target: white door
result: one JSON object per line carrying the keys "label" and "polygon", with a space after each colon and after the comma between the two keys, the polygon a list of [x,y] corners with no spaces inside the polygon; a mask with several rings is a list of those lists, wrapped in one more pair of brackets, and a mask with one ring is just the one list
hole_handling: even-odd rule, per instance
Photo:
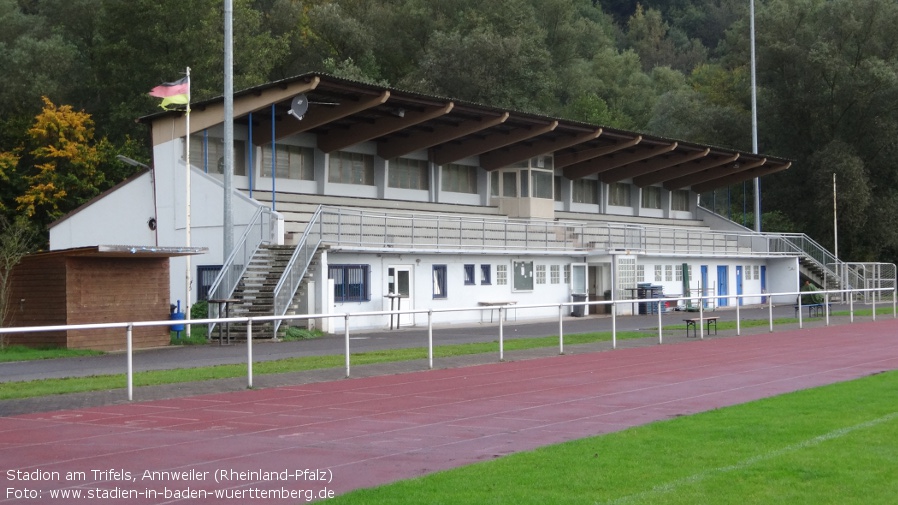
{"label": "white door", "polygon": [[[385,309],[406,311],[414,309],[413,282],[411,282],[413,265],[396,265],[388,267],[387,284],[387,294],[393,296],[386,298],[392,307],[389,306]],[[414,314],[402,314],[399,320],[399,326],[409,326],[414,324]]]}
{"label": "white door", "polygon": [[573,263],[571,266],[571,293],[577,295],[588,295],[588,265],[585,263]]}

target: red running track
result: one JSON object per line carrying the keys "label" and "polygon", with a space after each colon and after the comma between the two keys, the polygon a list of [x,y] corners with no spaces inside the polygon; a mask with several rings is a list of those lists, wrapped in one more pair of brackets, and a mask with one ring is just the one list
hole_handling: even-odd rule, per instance
{"label": "red running track", "polygon": [[[898,320],[873,322],[496,364],[94,408],[0,418],[0,469],[5,480],[0,503],[97,503],[86,496],[122,497],[104,503],[214,503],[291,504],[305,501],[305,492],[346,492],[560,442],[620,430],[624,428],[898,368]],[[9,490],[33,489],[39,493],[39,500],[10,499]],[[144,479],[146,471],[182,472],[178,481],[170,474],[159,480]],[[80,491],[83,498],[53,499],[52,490]],[[214,496],[215,492],[239,493],[240,500]],[[69,480],[68,472],[84,472],[84,481]],[[287,500],[277,496],[286,491],[304,491]],[[215,482],[223,474],[233,480]],[[25,476],[48,479],[24,481]],[[317,480],[319,469],[326,480]]]}

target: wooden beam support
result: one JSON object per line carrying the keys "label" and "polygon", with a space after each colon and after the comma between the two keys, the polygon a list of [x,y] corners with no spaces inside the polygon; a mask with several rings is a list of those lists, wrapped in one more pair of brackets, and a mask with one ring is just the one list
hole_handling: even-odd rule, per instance
{"label": "wooden beam support", "polygon": [[505,167],[520,161],[529,159],[533,157],[555,152],[559,150],[577,145],[598,138],[604,131],[600,128],[591,132],[581,134],[563,138],[538,140],[529,145],[523,144],[513,146],[507,149],[496,150],[480,155],[480,166],[489,171]]}
{"label": "wooden beam support", "polygon": [[685,176],[670,180],[663,185],[670,190],[687,188],[704,182],[761,166],[766,162],[766,158],[748,163],[740,163],[736,162],[731,164],[723,165],[711,168]]}
{"label": "wooden beam support", "polygon": [[672,151],[679,145],[676,142],[672,144],[659,146],[649,149],[638,151],[633,153],[616,156],[609,156],[598,158],[571,166],[567,167],[564,171],[565,175],[572,179],[577,178],[581,178],[589,175],[606,172],[616,168],[647,159]]}
{"label": "wooden beam support", "polygon": [[328,153],[342,149],[346,147],[364,142],[443,116],[451,111],[454,106],[452,101],[440,107],[430,107],[422,111],[404,111],[402,117],[396,116],[385,116],[372,123],[358,123],[347,129],[333,130],[323,135],[318,135],[318,146],[323,152]]}
{"label": "wooden beam support", "polygon": [[442,144],[504,123],[510,115],[506,112],[498,116],[465,121],[455,125],[442,125],[434,127],[432,131],[426,132],[425,131],[414,133],[403,139],[394,138],[378,144],[378,155],[385,159],[393,159],[409,153]]}
{"label": "wooden beam support", "polygon": [[740,183],[744,181],[767,175],[788,169],[791,165],[791,161],[783,165],[773,165],[760,167],[750,170],[744,170],[736,173],[729,176],[710,180],[701,184],[695,185],[692,187],[695,192],[705,192],[717,188]]}
{"label": "wooden beam support", "polygon": [[[271,103],[287,100],[296,95],[314,90],[320,84],[320,78],[316,76],[308,81],[295,83],[286,87],[278,86],[250,95],[245,95],[234,101],[234,117],[239,117],[265,108]],[[185,136],[185,119],[182,115],[165,115],[153,121],[151,125],[152,137],[152,142],[154,146]],[[194,106],[190,118],[190,134],[221,124],[224,116],[224,106],[222,101],[207,105],[202,109]]]}
{"label": "wooden beam support", "polygon": [[608,155],[617,151],[637,145],[642,141],[642,136],[638,136],[634,138],[620,143],[602,147],[582,150],[577,152],[564,154],[556,156],[554,162],[556,168],[563,168],[590,160],[596,158]]}
{"label": "wooden beam support", "polygon": [[737,153],[732,155],[721,158],[717,157],[703,159],[699,161],[677,165],[670,170],[655,172],[634,178],[634,184],[640,187],[644,187],[656,184],[662,182],[675,179],[679,177],[698,172],[711,168],[721,166],[736,161],[741,156]]}
{"label": "wooden beam support", "polygon": [[457,145],[444,144],[432,150],[432,161],[439,165],[444,165],[455,161],[527,140],[552,131],[558,126],[557,120],[541,126],[519,128],[507,133],[495,133],[480,139],[472,139]]}
{"label": "wooden beam support", "polygon": [[686,153],[674,154],[668,157],[657,157],[641,163],[635,163],[616,168],[601,174],[600,179],[604,182],[610,184],[626,179],[634,179],[639,176],[661,170],[684,163],[705,157],[710,151],[710,147],[701,151],[697,151]]}
{"label": "wooden beam support", "polygon": [[[276,129],[276,140],[307,131],[326,124],[380,105],[388,101],[391,91],[385,90],[380,95],[352,102],[345,102],[335,106],[326,106],[310,104],[310,108],[301,120],[292,119],[278,125]],[[272,142],[271,128],[254,128],[253,144],[261,145]]]}

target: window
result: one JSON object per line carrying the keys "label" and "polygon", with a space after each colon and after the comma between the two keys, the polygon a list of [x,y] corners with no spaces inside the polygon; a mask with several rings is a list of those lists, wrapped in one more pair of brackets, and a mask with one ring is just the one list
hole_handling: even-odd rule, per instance
{"label": "window", "polygon": [[661,187],[653,186],[642,188],[642,198],[641,207],[649,209],[661,209]]}
{"label": "window", "polygon": [[629,207],[631,204],[631,195],[630,184],[622,183],[615,183],[609,186],[610,191],[609,198],[609,205]]}
{"label": "window", "polygon": [[552,172],[536,170],[531,170],[532,188],[532,196],[535,198],[551,199],[554,197],[553,186],[553,176]]}
{"label": "window", "polygon": [[[203,169],[207,173],[224,174],[224,142],[222,138],[210,137],[204,134],[195,134],[190,136],[190,165]],[[241,176],[246,176],[246,143],[242,140],[235,139],[233,152],[234,158],[234,175]]]}
{"label": "window", "polygon": [[389,166],[388,186],[392,188],[424,190],[429,190],[429,175],[428,162],[425,160],[420,160],[404,158],[398,158],[390,161]]}
{"label": "window", "polygon": [[654,282],[661,282],[663,279],[662,269],[662,265],[655,265],[654,268]]}
{"label": "window", "polygon": [[373,156],[365,154],[340,151],[329,154],[329,174],[328,181],[334,183],[361,185],[374,185],[374,177]]}
{"label": "window", "polygon": [[500,197],[499,190],[499,171],[494,171],[490,173],[490,193],[492,197]]}
{"label": "window", "polygon": [[570,285],[571,281],[571,268],[570,264],[564,266],[564,282],[566,285]]}
{"label": "window", "polygon": [[675,281],[677,281],[681,282],[683,279],[683,265],[676,265],[675,269]]}
{"label": "window", "polygon": [[447,265],[433,265],[433,298],[438,299],[436,298],[442,299],[447,298]]}
{"label": "window", "polygon": [[534,265],[532,261],[514,261],[512,274],[513,276],[513,291],[532,291],[534,286]]}
{"label": "window", "polygon": [[560,265],[551,265],[550,270],[550,280],[551,284],[560,284]]}
{"label": "window", "polygon": [[557,203],[562,201],[562,193],[561,189],[562,179],[560,176],[554,176],[554,190],[553,188],[554,195],[554,199]]}
{"label": "window", "polygon": [[516,183],[517,173],[515,172],[503,172],[502,176],[503,182],[503,189],[502,193],[503,197],[517,197]]}
{"label": "window", "polygon": [[[275,148],[276,156],[276,177],[289,179],[310,181],[314,180],[313,150],[311,148],[280,144],[276,144]],[[271,177],[272,169],[271,145],[262,145],[261,177]]]}
{"label": "window", "polygon": [[578,179],[573,181],[572,182],[572,203],[598,204],[598,180],[592,179]]}
{"label": "window", "polygon": [[336,302],[352,302],[369,301],[370,299],[368,286],[369,282],[369,265],[330,265],[328,271],[328,278],[334,280],[334,298]]}
{"label": "window", "polygon": [[546,271],[546,265],[536,265],[536,284],[547,284]]}
{"label": "window", "polygon": [[673,281],[673,265],[668,264],[664,266],[665,272],[665,281],[669,282]]}
{"label": "window", "polygon": [[508,285],[508,280],[507,265],[497,265],[496,272],[496,285]]}
{"label": "window", "polygon": [[209,300],[209,290],[217,277],[221,269],[221,265],[198,265],[197,268],[198,290],[198,300]]}
{"label": "window", "polygon": [[464,285],[471,285],[476,284],[475,273],[475,265],[471,264],[464,264]]}
{"label": "window", "polygon": [[760,267],[759,265],[755,265],[753,266],[754,274],[754,279],[757,280],[761,280],[760,275]]}
{"label": "window", "polygon": [[689,211],[689,190],[675,190],[671,192],[671,210],[676,211]]}
{"label": "window", "polygon": [[491,265],[487,264],[481,264],[481,285],[487,285],[491,284]]}
{"label": "window", "polygon": [[442,167],[442,191],[474,194],[478,194],[477,185],[477,168],[472,166],[450,164]]}
{"label": "window", "polygon": [[643,264],[637,264],[637,282],[644,282],[645,280],[645,265]]}

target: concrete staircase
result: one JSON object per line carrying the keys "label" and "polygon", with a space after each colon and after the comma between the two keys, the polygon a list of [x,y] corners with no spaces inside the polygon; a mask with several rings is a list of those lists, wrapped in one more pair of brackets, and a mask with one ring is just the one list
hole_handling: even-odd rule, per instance
{"label": "concrete staircase", "polygon": [[[269,316],[273,314],[273,291],[293,253],[294,246],[284,246],[262,245],[251,260],[243,277],[240,281],[232,297],[242,302],[230,304],[230,317],[250,317]],[[271,323],[253,323],[253,338],[273,338],[273,327]],[[246,323],[232,323],[230,327],[231,338],[246,339]],[[218,338],[217,327],[212,338]]]}

